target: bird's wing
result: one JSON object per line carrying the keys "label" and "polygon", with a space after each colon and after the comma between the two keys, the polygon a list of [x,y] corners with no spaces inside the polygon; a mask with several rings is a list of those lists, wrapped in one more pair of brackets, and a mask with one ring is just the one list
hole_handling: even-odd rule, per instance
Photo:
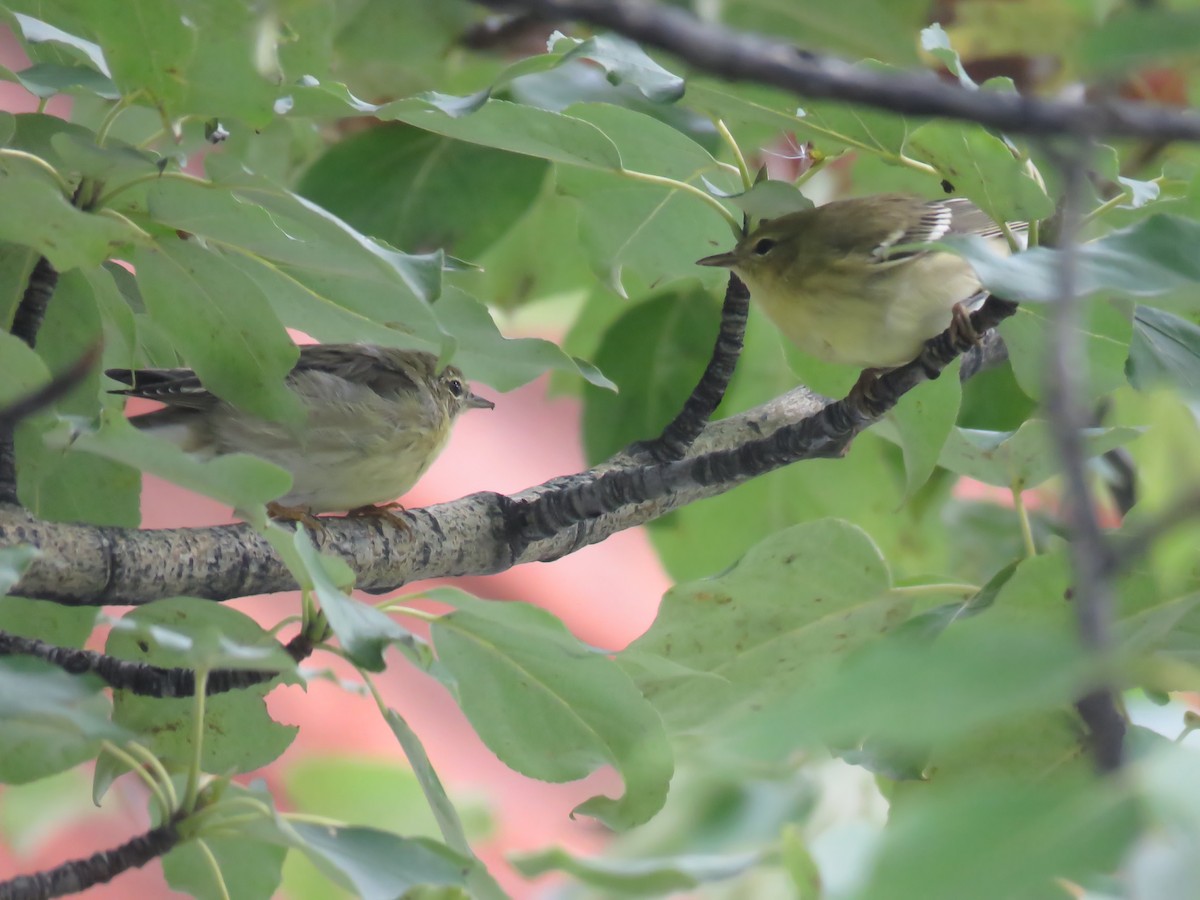
{"label": "bird's wing", "polygon": [[[977,235],[986,239],[1004,238],[1004,232],[988,215],[972,202],[964,198],[951,198],[924,203],[921,217],[914,224],[891,232],[873,251],[880,262],[892,262],[922,255],[926,251],[917,245],[932,243],[951,235]],[[1008,225],[1013,234],[1024,234],[1028,227],[1027,223],[1019,222]]]}
{"label": "bird's wing", "polygon": [[130,386],[125,390],[118,390],[111,393],[156,400],[169,406],[196,409],[207,409],[219,402],[217,397],[204,388],[195,372],[186,368],[165,369],[107,369],[104,374],[116,381]]}
{"label": "bird's wing", "polygon": [[353,384],[360,384],[385,397],[418,390],[418,380],[433,376],[437,358],[432,354],[410,351],[399,351],[372,345],[356,344],[325,344],[304,346],[293,373],[320,372],[333,375]]}

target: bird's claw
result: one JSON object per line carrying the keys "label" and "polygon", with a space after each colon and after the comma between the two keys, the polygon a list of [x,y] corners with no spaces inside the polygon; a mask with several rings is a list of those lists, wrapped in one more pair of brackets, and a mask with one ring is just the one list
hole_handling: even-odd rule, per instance
{"label": "bird's claw", "polygon": [[388,503],[379,505],[366,505],[349,510],[345,518],[377,518],[387,521],[394,527],[405,532],[411,531],[411,527],[405,518],[393,511],[405,512],[405,507],[396,500]]}
{"label": "bird's claw", "polygon": [[306,507],[298,506],[286,506],[273,501],[266,504],[267,513],[273,519],[279,521],[288,521],[303,524],[314,530],[325,531],[325,524]]}

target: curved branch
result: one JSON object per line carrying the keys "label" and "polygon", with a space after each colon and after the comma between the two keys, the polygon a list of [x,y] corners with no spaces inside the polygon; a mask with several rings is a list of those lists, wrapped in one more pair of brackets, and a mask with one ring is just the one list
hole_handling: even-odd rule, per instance
{"label": "curved branch", "polygon": [[581,21],[607,28],[635,40],[670,52],[702,70],[732,80],[746,80],[781,88],[811,99],[833,99],[879,108],[904,115],[935,116],[976,122],[1007,132],[1033,135],[1130,136],[1166,141],[1200,141],[1200,114],[1150,104],[1111,100],[1090,103],[1051,99],[1039,99],[995,91],[974,91],[941,80],[929,72],[878,72],[856,67],[841,59],[802,51],[782,41],[703,22],[679,8],[638,0],[476,0],[484,6],[523,10],[545,19]]}
{"label": "curved branch", "polygon": [[111,850],[98,852],[87,858],[66,862],[50,870],[27,876],[18,876],[0,883],[0,900],[40,900],[77,893],[98,884],[106,883],[127,870],[140,867],[154,859],[163,856],[179,842],[178,823],[182,816],[178,815],[166,823],[132,839]]}

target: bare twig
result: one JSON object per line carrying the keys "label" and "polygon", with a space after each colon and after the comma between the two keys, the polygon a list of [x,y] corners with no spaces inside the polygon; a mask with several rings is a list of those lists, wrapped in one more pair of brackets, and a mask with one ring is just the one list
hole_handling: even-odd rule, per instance
{"label": "bare twig", "polygon": [[524,11],[551,19],[580,21],[608,28],[637,41],[669,51],[702,70],[733,80],[746,80],[782,88],[811,99],[827,98],[879,108],[905,115],[934,116],[978,122],[1010,134],[1132,136],[1162,140],[1200,141],[1200,114],[1150,104],[1113,100],[1091,103],[1054,99],[1040,99],[996,91],[971,91],[926,72],[880,72],[853,66],[838,58],[801,51],[783,41],[705,23],[681,9],[644,0],[476,0],[484,6]]}
{"label": "bare twig", "polygon": [[735,274],[730,273],[723,306],[720,327],[710,360],[699,381],[678,415],[664,429],[659,438],[634,445],[630,454],[637,456],[644,454],[659,462],[681,459],[703,429],[723,399],[742,349],[750,299],[749,291]]}
{"label": "bare twig", "polygon": [[66,395],[83,381],[99,359],[101,346],[97,343],[85,351],[75,363],[55,376],[46,384],[19,398],[0,410],[0,428],[12,428],[22,420],[42,410],[46,409]]}
{"label": "bare twig", "polygon": [[[25,655],[40,658],[73,675],[93,673],[110,687],[137,695],[162,698],[189,697],[195,693],[195,674],[193,670],[179,667],[167,668],[125,660],[89,650],[55,646],[40,640],[0,631],[0,655]],[[206,694],[212,695],[243,689],[269,682],[281,675],[278,671],[240,669],[216,669],[208,674],[205,684]],[[314,649],[313,641],[306,634],[299,634],[283,647],[296,663],[306,659]]]}
{"label": "bare twig", "polygon": [[50,870],[32,875],[15,877],[0,883],[0,900],[41,900],[78,893],[96,885],[106,883],[129,869],[138,868],[164,855],[179,842],[178,824],[182,816],[178,815],[169,821],[110,850],[98,852],[87,858],[69,861]]}
{"label": "bare twig", "polygon": [[[1081,401],[1081,375],[1086,369],[1077,291],[1077,238],[1080,219],[1079,201],[1087,156],[1092,149],[1090,143],[1076,147],[1059,159],[1064,173],[1065,192],[1060,219],[1059,297],[1053,311],[1045,394],[1045,402],[1051,433],[1061,462],[1064,487],[1064,513],[1070,532],[1070,553],[1072,561],[1075,611],[1081,639],[1085,647],[1102,658],[1111,652],[1115,594],[1111,579],[1114,557],[1095,512],[1095,499],[1087,478],[1083,432],[1091,417]],[[1114,771],[1122,762],[1125,723],[1117,707],[1112,685],[1100,685],[1077,702],[1077,708],[1091,734],[1092,751],[1100,771]]]}

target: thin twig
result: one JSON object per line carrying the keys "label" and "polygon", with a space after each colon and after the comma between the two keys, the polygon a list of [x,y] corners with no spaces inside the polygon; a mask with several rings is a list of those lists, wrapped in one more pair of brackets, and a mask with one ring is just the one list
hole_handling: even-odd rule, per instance
{"label": "thin twig", "polygon": [[[53,645],[40,640],[0,631],[0,655],[24,655],[37,657],[75,675],[92,672],[112,688],[127,691],[135,695],[162,698],[191,697],[195,691],[195,674],[192,669],[175,667],[167,668],[121,659],[94,651]],[[280,671],[239,669],[217,669],[210,672],[205,685],[207,694],[212,695],[251,687],[269,682],[280,675]],[[313,651],[314,643],[306,634],[298,634],[282,648],[298,663],[307,658]]]}
{"label": "thin twig", "polygon": [[647,455],[659,462],[681,459],[703,429],[723,399],[742,349],[750,299],[749,291],[736,275],[731,273],[728,281],[719,330],[709,362],[696,386],[679,413],[655,440],[634,444],[630,451],[632,457]]}
{"label": "thin twig", "polygon": [[[1081,378],[1086,369],[1077,290],[1077,239],[1080,222],[1080,199],[1086,163],[1092,149],[1090,142],[1073,148],[1059,160],[1064,175],[1065,193],[1061,209],[1059,239],[1059,296],[1053,311],[1046,380],[1045,402],[1050,429],[1062,468],[1064,498],[1063,511],[1070,533],[1074,604],[1081,641],[1090,652],[1102,658],[1111,653],[1115,592],[1112,582],[1113,554],[1096,515],[1095,498],[1088,481],[1083,433],[1091,417],[1082,402]],[[1092,750],[1098,769],[1106,772],[1118,769],[1122,762],[1125,723],[1117,707],[1113,686],[1101,684],[1078,701],[1076,707],[1090,731]]]}
{"label": "thin twig", "polygon": [[475,0],[486,7],[524,10],[547,18],[580,21],[607,28],[639,42],[666,50],[704,71],[732,80],[752,81],[780,88],[810,99],[832,99],[883,109],[903,115],[932,116],[977,122],[1010,134],[1122,136],[1168,140],[1200,141],[1200,114],[1156,105],[1117,100],[1094,102],[1036,98],[998,91],[974,91],[940,79],[930,72],[879,71],[855,66],[839,58],[802,51],[786,42],[703,22],[678,7],[638,0]]}

